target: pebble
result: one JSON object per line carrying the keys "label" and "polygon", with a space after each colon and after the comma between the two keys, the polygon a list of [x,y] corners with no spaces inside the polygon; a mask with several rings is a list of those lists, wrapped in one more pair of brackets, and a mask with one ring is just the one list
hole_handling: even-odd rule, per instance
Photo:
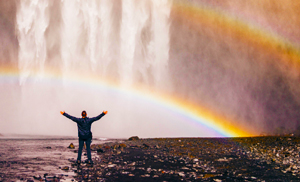
{"label": "pebble", "polygon": [[179,172],[178,175],[182,177],[186,176],[185,175],[184,172]]}
{"label": "pebble", "polygon": [[63,170],[69,170],[69,167],[67,166],[62,167],[64,168],[60,168]]}

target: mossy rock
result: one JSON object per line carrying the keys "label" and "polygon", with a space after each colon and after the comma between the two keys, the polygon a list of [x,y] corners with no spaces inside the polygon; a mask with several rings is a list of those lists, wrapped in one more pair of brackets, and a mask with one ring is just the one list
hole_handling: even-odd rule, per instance
{"label": "mossy rock", "polygon": [[127,147],[126,144],[122,143],[118,146],[121,148],[126,148]]}
{"label": "mossy rock", "polygon": [[75,149],[75,147],[73,143],[71,143],[68,148],[73,149]]}
{"label": "mossy rock", "polygon": [[90,149],[94,151],[101,148],[102,148],[102,146],[98,144],[92,144],[90,148],[92,148]]}

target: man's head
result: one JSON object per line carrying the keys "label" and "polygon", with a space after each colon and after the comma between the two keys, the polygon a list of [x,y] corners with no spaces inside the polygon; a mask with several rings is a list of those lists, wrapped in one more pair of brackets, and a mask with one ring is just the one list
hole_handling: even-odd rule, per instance
{"label": "man's head", "polygon": [[82,118],[85,118],[87,114],[86,111],[82,111],[82,112],[81,116],[82,114]]}

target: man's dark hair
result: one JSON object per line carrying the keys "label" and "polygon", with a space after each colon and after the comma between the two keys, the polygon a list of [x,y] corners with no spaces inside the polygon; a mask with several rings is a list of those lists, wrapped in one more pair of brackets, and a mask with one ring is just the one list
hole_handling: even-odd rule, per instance
{"label": "man's dark hair", "polygon": [[86,117],[86,111],[82,111],[82,115],[81,113],[82,117]]}

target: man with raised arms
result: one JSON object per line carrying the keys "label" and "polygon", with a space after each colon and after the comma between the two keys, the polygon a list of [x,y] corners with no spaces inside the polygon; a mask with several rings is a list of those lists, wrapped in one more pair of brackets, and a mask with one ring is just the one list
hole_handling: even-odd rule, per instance
{"label": "man with raised arms", "polygon": [[91,155],[91,151],[90,147],[92,139],[91,124],[96,121],[103,117],[103,116],[107,114],[107,111],[104,111],[99,115],[95,117],[91,118],[87,117],[87,115],[86,111],[82,111],[81,116],[83,117],[81,118],[76,118],[64,112],[66,111],[60,111],[61,114],[72,120],[77,123],[78,128],[79,146],[78,152],[77,163],[80,164],[81,162],[82,149],[83,149],[84,142],[86,143],[87,155],[88,159],[87,162],[91,164],[92,162]]}

